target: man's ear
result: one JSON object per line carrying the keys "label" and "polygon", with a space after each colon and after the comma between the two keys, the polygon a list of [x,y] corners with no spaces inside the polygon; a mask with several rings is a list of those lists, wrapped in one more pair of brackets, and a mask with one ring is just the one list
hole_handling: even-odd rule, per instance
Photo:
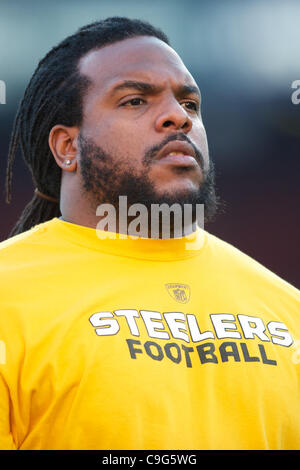
{"label": "man's ear", "polygon": [[58,124],[53,127],[50,132],[48,142],[52,153],[58,165],[62,170],[71,172],[75,171],[77,167],[78,153],[78,143],[77,143],[79,132],[79,128],[76,126],[70,127]]}

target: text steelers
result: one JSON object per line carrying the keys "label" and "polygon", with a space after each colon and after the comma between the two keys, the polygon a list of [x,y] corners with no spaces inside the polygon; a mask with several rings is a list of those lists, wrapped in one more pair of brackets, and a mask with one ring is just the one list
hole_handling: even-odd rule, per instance
{"label": "text steelers", "polygon": [[265,325],[262,319],[256,316],[240,315],[236,315],[225,313],[213,314],[209,315],[210,321],[212,328],[202,332],[198,324],[196,316],[192,314],[185,314],[181,312],[166,312],[162,314],[157,311],[126,309],[122,309],[111,312],[107,311],[94,313],[89,319],[95,329],[95,333],[100,336],[109,336],[119,334],[122,325],[132,336],[139,337],[142,333],[146,334],[149,338],[167,340],[171,338],[196,343],[208,340],[219,339],[252,339],[256,338],[262,341],[271,342],[277,345],[288,347],[293,343],[293,339],[284,323],[276,321],[270,321]]}

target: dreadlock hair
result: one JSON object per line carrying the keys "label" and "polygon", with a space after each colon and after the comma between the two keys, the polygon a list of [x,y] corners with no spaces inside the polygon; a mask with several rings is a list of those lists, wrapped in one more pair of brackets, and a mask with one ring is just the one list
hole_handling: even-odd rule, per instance
{"label": "dreadlock hair", "polygon": [[[69,36],[49,51],[39,63],[26,89],[16,114],[9,147],[6,177],[6,203],[11,202],[12,169],[16,154],[20,145],[23,158],[31,173],[36,190],[32,199],[27,205],[9,236],[15,235],[28,230],[35,225],[61,215],[59,205],[61,177],[61,171],[52,154],[48,142],[48,138],[50,131],[54,125],[59,124],[70,126],[80,126],[82,121],[82,99],[90,83],[89,79],[78,72],[78,63],[80,58],[93,49],[97,49],[118,41],[137,36],[153,36],[169,44],[169,40],[163,32],[144,21],[122,17],[112,17],[92,23],[80,28],[75,34]],[[47,197],[41,197],[41,193]]]}

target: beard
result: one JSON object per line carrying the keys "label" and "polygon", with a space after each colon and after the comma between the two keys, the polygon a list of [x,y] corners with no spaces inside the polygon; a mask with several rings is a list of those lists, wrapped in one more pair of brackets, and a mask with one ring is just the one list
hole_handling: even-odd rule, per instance
{"label": "beard", "polygon": [[[106,152],[92,141],[80,134],[78,139],[80,154],[80,167],[82,179],[82,186],[83,196],[88,198],[92,209],[96,211],[99,204],[111,204],[118,214],[119,196],[126,196],[128,205],[139,203],[146,207],[150,214],[152,206],[166,204],[170,207],[176,203],[183,211],[186,204],[190,205],[193,224],[197,218],[197,206],[201,205],[204,209],[203,222],[212,221],[216,214],[218,206],[218,199],[216,195],[214,163],[210,160],[209,168],[205,173],[203,156],[197,148],[183,132],[167,137],[160,145],[150,148],[145,154],[142,161],[144,168],[143,172],[137,173],[134,167],[129,167],[120,156],[112,155]],[[193,146],[198,162],[201,166],[204,178],[198,189],[181,191],[165,192],[161,194],[157,194],[149,177],[149,167],[158,151],[171,140],[183,140],[189,142]],[[178,167],[173,170],[183,174],[190,170],[185,167]],[[174,220],[171,220],[171,232],[174,233]]]}

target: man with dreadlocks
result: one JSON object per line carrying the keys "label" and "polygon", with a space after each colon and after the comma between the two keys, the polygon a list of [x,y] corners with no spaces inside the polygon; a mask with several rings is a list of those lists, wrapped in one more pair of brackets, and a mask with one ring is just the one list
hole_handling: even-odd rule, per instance
{"label": "man with dreadlocks", "polygon": [[[212,164],[200,111],[200,94],[197,84],[163,33],[146,22],[114,17],[85,26],[52,49],[39,63],[26,90],[16,117],[10,145],[7,173],[7,199],[11,198],[12,165],[19,145],[32,175],[35,192],[8,239],[1,243],[0,290],[1,307],[0,322],[0,449],[296,449],[300,441],[300,413],[299,370],[295,340],[300,337],[299,291],[238,250],[209,233],[200,226],[195,208],[204,204],[206,221],[215,213],[217,205]],[[131,236],[132,211],[124,226],[121,196],[132,207],[149,210],[158,206],[192,207],[190,221],[179,223],[184,230],[178,235],[174,216],[169,236],[162,235],[164,220],[158,221],[159,233],[153,236],[151,221],[142,235]],[[150,221],[148,215],[141,226]]]}

